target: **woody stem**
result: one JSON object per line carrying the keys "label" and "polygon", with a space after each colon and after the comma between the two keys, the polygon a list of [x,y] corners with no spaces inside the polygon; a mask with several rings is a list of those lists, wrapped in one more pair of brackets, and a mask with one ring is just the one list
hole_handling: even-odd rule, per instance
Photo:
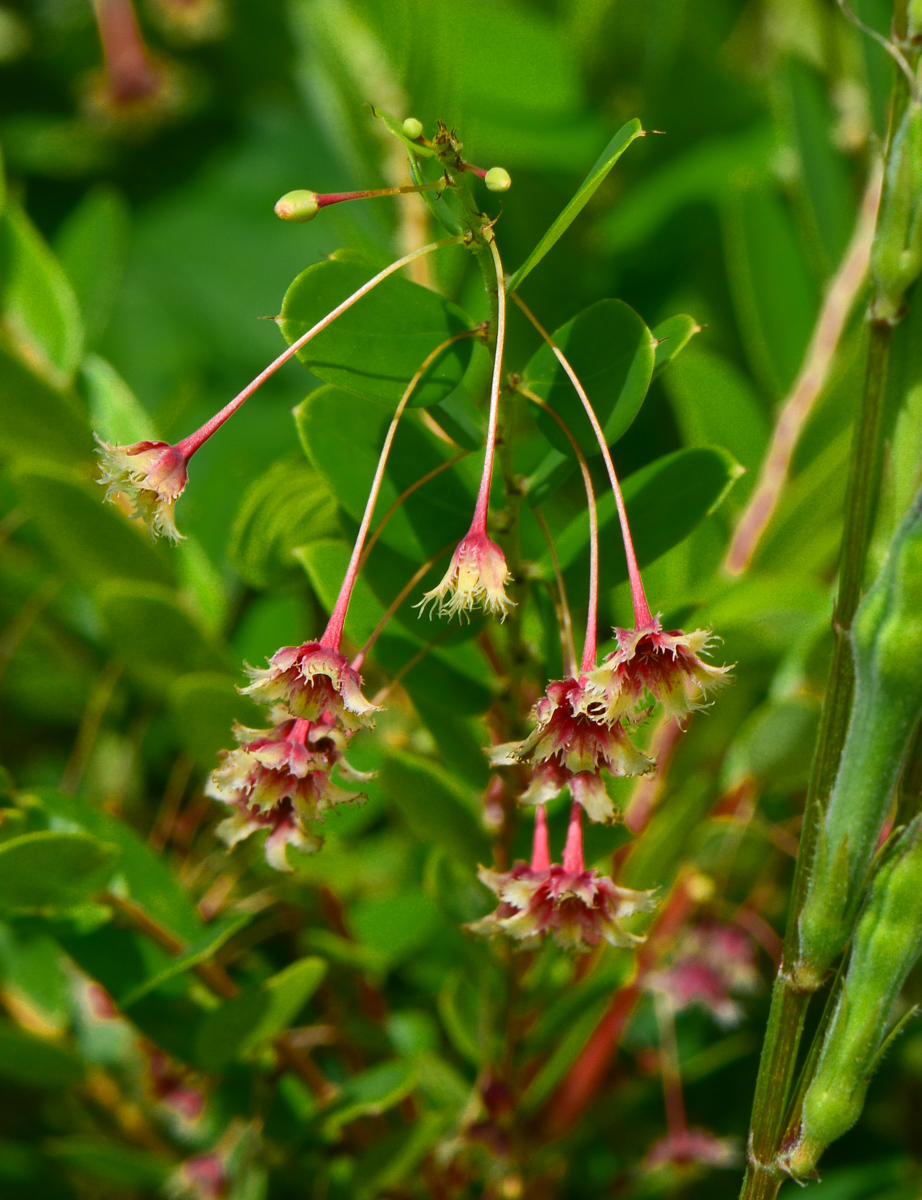
{"label": "woody stem", "polygon": [[321,643],[335,650],[339,649],[346,615],[354,586],[361,565],[365,540],[370,526],[390,451],[399,421],[413,393],[429,366],[458,337],[452,337],[439,345],[425,358],[409,382],[398,404],[386,434],[356,540],[341,588],[322,639]]}
{"label": "woody stem", "polygon": [[573,368],[562,352],[525,303],[517,294],[513,293],[512,298],[549,346],[565,371],[580,399],[600,447],[615,499],[624,546],[631,589],[636,629],[651,625],[653,620],[646,597],[632,540],[622,493],[605,436],[588,396]]}
{"label": "woody stem", "polygon": [[310,340],[328,326],[344,312],[386,278],[416,259],[435,250],[459,242],[459,237],[450,237],[427,245],[400,258],[376,275],[297,339],[224,407],[198,430],[177,444],[175,449],[188,459],[228,420],[259,387]]}
{"label": "woody stem", "polygon": [[486,534],[489,503],[497,436],[499,405],[506,317],[506,299],[502,265],[495,239],[490,239],[489,246],[496,274],[497,296],[496,334],[489,414],[483,471],[470,532]]}
{"label": "woody stem", "polygon": [[587,461],[575,437],[558,413],[529,389],[518,383],[516,390],[527,399],[538,406],[552,418],[567,438],[579,463],[585,490],[590,529],[590,557],[589,600],[581,670],[585,673],[593,669],[596,660],[599,569],[598,521],[595,494]]}

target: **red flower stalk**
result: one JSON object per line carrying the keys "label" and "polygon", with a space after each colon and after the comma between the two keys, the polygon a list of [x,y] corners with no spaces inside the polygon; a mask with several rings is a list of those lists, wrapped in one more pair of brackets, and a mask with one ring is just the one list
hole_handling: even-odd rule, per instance
{"label": "red flower stalk", "polygon": [[630,947],[644,940],[623,928],[620,921],[635,913],[653,911],[653,892],[640,892],[618,887],[608,878],[586,869],[582,849],[581,806],[574,802],[562,866],[549,862],[546,820],[542,805],[537,810],[531,863],[517,862],[510,872],[502,873],[480,868],[480,880],[498,896],[500,903],[493,913],[467,927],[473,932],[487,936],[503,933],[531,948],[550,934],[560,947],[584,951],[594,948],[604,941],[616,947]]}
{"label": "red flower stalk", "polygon": [[155,67],[144,43],[131,0],[95,0],[94,7],[105,63],[107,88],[112,102],[117,106],[125,106],[154,97],[162,85],[162,72]]}
{"label": "red flower stalk", "polygon": [[514,603],[505,595],[505,585],[511,580],[502,551],[488,536],[487,519],[496,445],[506,316],[505,289],[502,264],[494,241],[490,240],[490,247],[496,271],[498,306],[490,407],[483,470],[471,528],[456,549],[447,572],[438,586],[425,594],[418,606],[423,611],[429,606],[441,616],[468,615],[476,606],[483,606],[489,612],[503,618]]}
{"label": "red flower stalk", "polygon": [[443,246],[457,242],[459,238],[453,237],[430,244],[403,257],[381,271],[297,339],[225,406],[199,429],[173,446],[163,442],[141,442],[125,447],[109,444],[98,438],[101,475],[99,482],[107,486],[106,500],[114,500],[120,494],[125,496],[132,514],[145,520],[153,536],[164,535],[175,541],[181,540],[173,518],[173,506],[182,493],[187,480],[187,465],[192,456],[243,404],[260,386],[309,341],[384,279],[417,258]]}
{"label": "red flower stalk", "polygon": [[537,726],[524,741],[497,746],[491,752],[491,759],[496,765],[524,762],[535,766],[532,783],[521,799],[527,803],[545,803],[568,785],[573,795],[593,821],[613,822],[617,816],[600,774],[603,769],[616,776],[631,776],[649,773],[656,765],[634,745],[617,715],[609,718],[605,705],[589,688],[585,680],[570,679],[549,683],[545,696],[536,704],[532,714]]}

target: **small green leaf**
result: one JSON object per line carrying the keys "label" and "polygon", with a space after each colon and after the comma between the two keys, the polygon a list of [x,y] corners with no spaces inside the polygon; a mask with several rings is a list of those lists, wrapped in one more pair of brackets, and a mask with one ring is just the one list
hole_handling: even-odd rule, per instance
{"label": "small green leaf", "polygon": [[653,378],[657,378],[688,344],[695,335],[702,331],[696,320],[687,314],[679,314],[664,321],[653,329],[652,335],[656,342]]}
{"label": "small green leaf", "polygon": [[74,907],[92,901],[110,879],[119,853],[118,847],[83,832],[42,831],[22,835],[0,844],[0,909],[12,913],[45,913]]}
{"label": "small green leaf", "polygon": [[350,911],[350,925],[358,941],[373,950],[383,970],[398,965],[430,942],[442,925],[441,915],[435,903],[421,890],[413,889],[383,898],[372,898],[355,902]]}
{"label": "small green leaf", "polygon": [[422,841],[442,846],[460,860],[473,866],[490,860],[489,842],[473,817],[466,795],[452,777],[424,759],[396,752],[386,759],[381,769],[381,781],[392,801],[405,818],[414,834]]}
{"label": "small green leaf", "polygon": [[87,582],[111,579],[132,579],[148,581],[165,581],[171,578],[170,563],[162,549],[155,547],[141,529],[132,528],[113,506],[104,502],[102,489],[80,482],[74,475],[50,465],[24,464],[13,472],[15,486],[40,538],[65,572]]}
{"label": "small green leaf", "polygon": [[348,1079],[343,1088],[339,1104],[326,1118],[322,1127],[324,1137],[330,1140],[337,1139],[343,1127],[361,1116],[376,1116],[388,1111],[412,1092],[416,1085],[416,1073],[413,1064],[405,1060],[394,1060],[389,1062],[380,1063]]}
{"label": "small green leaf", "polygon": [[68,278],[20,205],[8,201],[0,223],[0,306],[6,327],[23,353],[40,361],[50,382],[63,386],[70,381],[83,353],[83,331],[78,304]]}
{"label": "small green leaf", "polygon": [[[335,503],[323,478],[300,455],[280,459],[248,487],[240,503],[232,530],[228,550],[231,560],[244,581],[257,588],[264,589],[280,582],[298,568],[291,551],[296,547],[317,539],[335,536],[339,531]],[[295,410],[300,415],[306,401]]]}
{"label": "small green leaf", "polygon": [[64,1048],[52,1042],[28,1033],[9,1022],[0,1022],[0,1077],[19,1083],[41,1088],[56,1089],[71,1088],[79,1085],[83,1077],[83,1067],[77,1058]]}
{"label": "small green leaf", "polygon": [[[655,340],[647,326],[632,308],[618,300],[603,300],[589,307],[555,332],[554,341],[567,358],[589,397],[609,445],[617,441],[632,423],[644,400],[654,367]],[[574,436],[586,456],[599,455],[600,448],[582,404],[569,378],[549,346],[543,343],[524,369],[525,384],[558,413]],[[539,411],[536,418],[541,430],[555,448],[569,457],[574,455],[569,440],[550,416]]]}
{"label": "small green leaf", "polygon": [[69,463],[89,460],[93,445],[89,426],[76,398],[72,393],[59,390],[0,346],[0,454],[4,457],[20,457]]}
{"label": "small green leaf", "polygon": [[90,1134],[76,1134],[48,1140],[45,1144],[45,1151],[55,1159],[83,1175],[120,1188],[158,1189],[165,1181],[172,1167],[171,1159],[163,1155]]}
{"label": "small green leaf", "polygon": [[208,960],[239,931],[247,926],[253,918],[250,914],[243,913],[229,916],[219,920],[206,927],[206,932],[186,951],[173,957],[158,970],[152,970],[143,979],[127,990],[120,993],[118,1003],[119,1009],[126,1009],[168,981]]}
{"label": "small green leaf", "polygon": [[237,1059],[245,1057],[287,1029],[319,985],[326,972],[326,963],[319,957],[307,957],[297,961],[263,983],[258,989],[236,996],[206,1015],[197,1034],[197,1056],[202,1066],[211,1070],[221,1069]]}
{"label": "small green leaf", "polygon": [[566,231],[588,202],[626,149],[635,139],[644,135],[640,120],[634,117],[618,130],[584,180],[575,194],[526,259],[508,281],[508,291],[515,291],[528,275]]}
{"label": "small green leaf", "polygon": [[213,671],[227,666],[224,655],[211,641],[171,590],[160,585],[117,580],[99,585],[96,596],[111,646],[124,661],[127,671],[135,678],[161,691],[168,691],[177,677],[189,671]]}
{"label": "small green leaf", "polygon": [[[433,291],[392,274],[299,350],[298,357],[318,378],[389,405],[395,405],[425,358],[442,342],[471,326],[466,314]],[[311,266],[296,278],[284,298],[281,329],[289,345],[369,280],[370,268],[353,262],[329,260]],[[445,398],[460,382],[471,354],[471,339],[464,339],[449,347],[430,368],[409,401],[414,407],[434,404]]]}
{"label": "small green leaf", "polygon": [[69,216],[55,238],[55,250],[74,291],[82,313],[88,344],[93,346],[105,330],[115,305],[123,275],[130,233],[130,211],[122,195],[113,188],[104,185],[92,188]]}

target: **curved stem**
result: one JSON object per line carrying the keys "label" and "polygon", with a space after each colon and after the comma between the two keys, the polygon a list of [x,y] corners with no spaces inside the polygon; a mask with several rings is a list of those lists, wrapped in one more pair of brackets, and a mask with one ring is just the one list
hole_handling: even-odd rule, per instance
{"label": "curved stem", "polygon": [[375,628],[360,651],[354,658],[351,665],[356,670],[360,669],[372,647],[387,624],[419,582],[441,557],[443,557],[456,544],[452,541],[441,549],[415,572],[388,606]]}
{"label": "curved stem", "polygon": [[[515,390],[552,417],[569,441],[580,466],[585,489],[590,527],[590,560],[589,603],[581,669],[584,674],[594,668],[596,659],[599,574],[599,546],[597,509],[595,495],[587,461],[573,434],[558,413],[528,388],[518,383]],[[555,551],[551,549],[562,595],[563,586]]]}
{"label": "curved stem", "polygon": [[459,237],[450,237],[427,245],[400,258],[376,275],[297,339],[224,407],[198,430],[175,445],[175,449],[188,459],[215,433],[270,376],[292,357],[310,340],[333,322],[339,316],[386,278],[416,259],[433,251],[461,241]]}
{"label": "curved stem", "polygon": [[506,317],[506,305],[505,288],[502,265],[495,240],[491,238],[489,245],[496,274],[497,294],[496,334],[490,404],[483,472],[471,527],[471,531],[485,534],[496,445]]}
{"label": "curved stem", "polygon": [[512,298],[549,346],[566,373],[578,395],[593,429],[601,451],[614,495],[624,546],[631,589],[636,629],[646,627],[654,622],[647,602],[632,540],[621,489],[604,433],[584,388],[571,365],[562,352],[525,303],[517,294],[513,293]]}
{"label": "curved stem", "polygon": [[399,421],[414,391],[428,368],[447,346],[458,340],[461,335],[455,335],[442,343],[428,354],[409,382],[399,402],[386,434],[354,547],[341,588],[322,639],[321,643],[338,651],[351,594],[358,574],[364,561],[363,554],[364,545],[377,500],[390,451]]}
{"label": "curved stem", "polygon": [[441,178],[435,181],[409,185],[402,185],[385,188],[340,193],[314,194],[317,205],[320,208],[347,201],[418,193],[438,188],[444,188],[446,182]]}
{"label": "curved stem", "polygon": [[468,451],[463,451],[440,464],[425,474],[408,487],[391,505],[367,541],[360,563],[359,570],[363,568],[383,531],[388,522],[407,499],[431,480],[458,463],[467,456]]}

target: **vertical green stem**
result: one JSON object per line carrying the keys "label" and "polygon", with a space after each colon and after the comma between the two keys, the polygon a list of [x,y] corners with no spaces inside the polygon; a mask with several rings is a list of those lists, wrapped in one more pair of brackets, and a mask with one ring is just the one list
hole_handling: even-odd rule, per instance
{"label": "vertical green stem", "polygon": [[791,982],[791,969],[797,956],[798,920],[806,891],[818,825],[835,778],[845,737],[854,684],[850,638],[851,626],[861,592],[880,483],[882,456],[881,432],[892,329],[887,325],[871,324],[864,395],[853,435],[837,595],[832,616],[835,644],[805,808],[803,827],[792,890],[782,963],[776,980],[755,1093],[749,1145],[749,1161],[740,1200],[774,1200],[782,1180],[773,1163],[783,1131],[793,1076],[811,992],[798,991]]}

